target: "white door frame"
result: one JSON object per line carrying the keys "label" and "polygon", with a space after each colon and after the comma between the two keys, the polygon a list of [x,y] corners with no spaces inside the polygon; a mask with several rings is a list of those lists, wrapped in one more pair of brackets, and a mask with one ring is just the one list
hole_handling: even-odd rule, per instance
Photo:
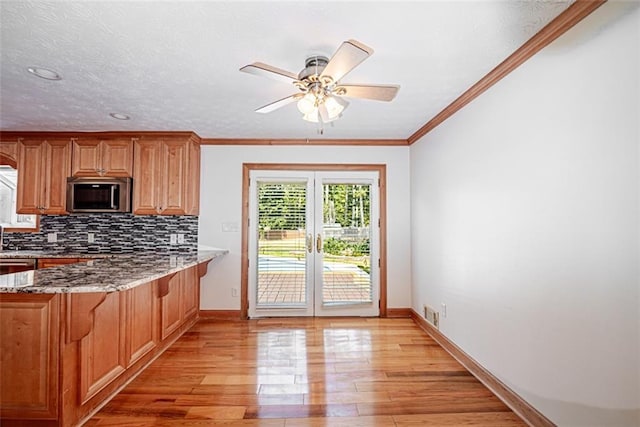
{"label": "white door frame", "polygon": [[379,213],[379,306],[379,317],[387,317],[387,259],[386,255],[387,249],[386,222],[386,165],[382,164],[293,164],[271,163],[243,163],[242,209],[241,286],[241,318],[245,319],[249,317],[249,209],[250,196],[249,194],[250,170],[278,170],[315,171],[377,171],[379,180],[378,187]]}

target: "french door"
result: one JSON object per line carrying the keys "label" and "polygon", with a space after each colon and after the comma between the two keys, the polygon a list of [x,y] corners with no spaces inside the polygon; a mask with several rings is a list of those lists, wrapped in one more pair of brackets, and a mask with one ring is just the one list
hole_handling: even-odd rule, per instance
{"label": "french door", "polygon": [[252,170],[250,174],[249,197],[249,317],[300,316],[377,316],[379,312],[379,226],[378,173],[374,171],[302,171]]}

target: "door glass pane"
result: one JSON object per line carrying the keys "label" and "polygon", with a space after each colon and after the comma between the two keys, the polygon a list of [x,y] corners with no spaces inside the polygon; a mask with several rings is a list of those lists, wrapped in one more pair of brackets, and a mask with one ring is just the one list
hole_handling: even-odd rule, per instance
{"label": "door glass pane", "polygon": [[306,245],[305,241],[306,229],[306,183],[286,183],[258,182],[258,230],[257,303],[258,307],[289,306],[305,306],[307,301],[306,282]]}
{"label": "door glass pane", "polygon": [[323,184],[323,250],[322,299],[323,305],[330,305],[368,303],[372,302],[371,260],[370,251],[371,232],[370,215],[370,199],[371,185],[361,184]]}

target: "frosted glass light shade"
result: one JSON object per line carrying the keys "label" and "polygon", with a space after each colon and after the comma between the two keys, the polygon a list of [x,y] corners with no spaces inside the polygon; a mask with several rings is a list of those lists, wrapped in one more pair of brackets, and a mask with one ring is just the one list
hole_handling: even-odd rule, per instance
{"label": "frosted glass light shade", "polygon": [[325,98],[324,104],[326,108],[329,119],[332,120],[338,118],[342,112],[348,104],[348,102],[339,98],[332,96]]}
{"label": "frosted glass light shade", "polygon": [[316,96],[309,92],[297,102],[298,110],[304,115],[310,114],[317,109],[316,104]]}
{"label": "frosted glass light shade", "polygon": [[319,121],[319,117],[318,110],[316,107],[314,110],[307,114],[305,114],[303,115],[303,119],[310,122],[316,123]]}

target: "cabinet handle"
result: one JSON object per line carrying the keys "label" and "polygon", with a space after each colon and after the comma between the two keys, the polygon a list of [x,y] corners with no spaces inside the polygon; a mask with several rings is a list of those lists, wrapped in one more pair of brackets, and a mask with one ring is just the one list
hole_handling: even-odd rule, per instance
{"label": "cabinet handle", "polygon": [[316,244],[316,248],[318,253],[320,253],[322,250],[322,237],[320,233],[317,234]]}

